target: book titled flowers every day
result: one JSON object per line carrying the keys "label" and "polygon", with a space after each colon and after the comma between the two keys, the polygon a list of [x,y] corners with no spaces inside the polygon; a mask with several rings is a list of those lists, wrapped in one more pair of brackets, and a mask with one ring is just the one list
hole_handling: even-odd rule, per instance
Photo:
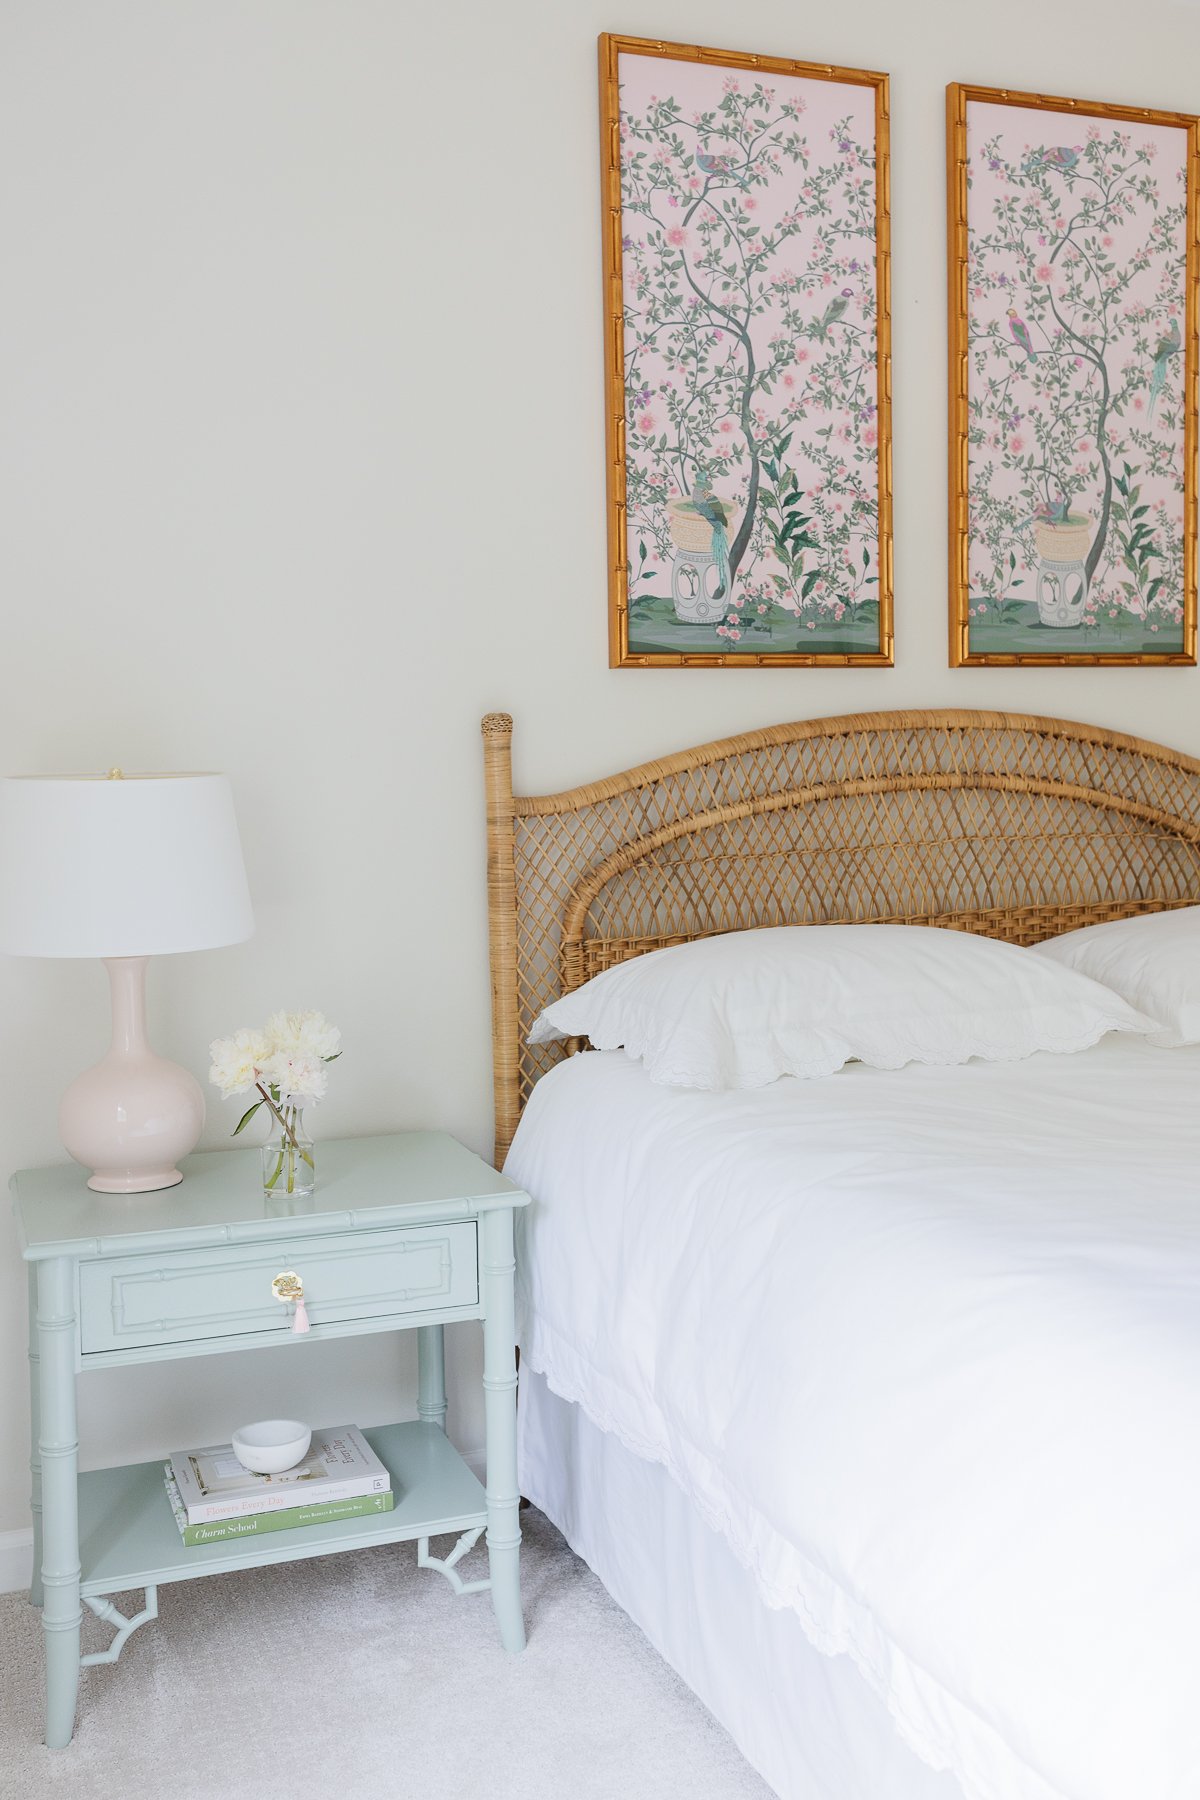
{"label": "book titled flowers every day", "polygon": [[314,1430],[309,1452],[298,1465],[280,1474],[263,1475],[250,1472],[237,1460],[230,1443],[171,1454],[171,1466],[189,1524],[194,1524],[391,1491],[391,1475],[355,1425]]}

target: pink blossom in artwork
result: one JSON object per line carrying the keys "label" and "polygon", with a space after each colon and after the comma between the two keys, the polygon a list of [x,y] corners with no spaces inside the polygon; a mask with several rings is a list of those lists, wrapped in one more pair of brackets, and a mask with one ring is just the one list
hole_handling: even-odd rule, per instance
{"label": "pink blossom in artwork", "polygon": [[[1148,630],[1160,654],[1183,648],[1185,308],[1187,225],[1187,135],[1183,128],[1160,122],[1086,121],[1077,114],[973,99],[967,110],[968,196],[968,371],[970,650],[984,652],[1122,654],[1139,649]],[[1094,598],[1102,592],[1112,603],[1097,611]]]}
{"label": "pink blossom in artwork", "polygon": [[[770,74],[623,52],[619,59],[626,496],[630,648],[633,652],[737,647],[758,654],[795,652],[805,633],[804,654],[880,653],[880,449],[875,160],[876,90],[870,83]],[[656,552],[671,575],[670,592],[653,571]]]}

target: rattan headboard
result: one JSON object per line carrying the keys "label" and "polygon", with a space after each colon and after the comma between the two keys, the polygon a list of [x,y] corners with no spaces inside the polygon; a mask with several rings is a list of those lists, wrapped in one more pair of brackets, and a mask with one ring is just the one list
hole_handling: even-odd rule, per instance
{"label": "rattan headboard", "polygon": [[1002,713],[956,711],[869,714],[783,725],[697,747],[567,792],[539,797],[513,796],[511,768],[512,718],[502,713],[484,717],[497,1158],[503,1158],[535,1080],[564,1053],[561,1047],[528,1048],[524,1039],[541,1007],[602,969],[648,950],[723,931],[789,923],[888,921],[949,926],[1029,944],[1078,926],[1200,901],[1200,761],[1152,743],[1072,722]]}

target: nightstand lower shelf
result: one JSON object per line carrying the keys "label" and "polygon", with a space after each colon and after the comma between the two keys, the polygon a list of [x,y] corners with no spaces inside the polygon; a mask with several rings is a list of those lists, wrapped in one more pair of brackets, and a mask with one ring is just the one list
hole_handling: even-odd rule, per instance
{"label": "nightstand lower shelf", "polygon": [[103,1596],[202,1576],[356,1549],[371,1544],[405,1541],[467,1531],[487,1524],[486,1492],[438,1425],[413,1422],[367,1429],[364,1434],[391,1474],[396,1505],[390,1512],[192,1547],[184,1546],[166,1495],[162,1460],[84,1473],[79,1478],[80,1595]]}

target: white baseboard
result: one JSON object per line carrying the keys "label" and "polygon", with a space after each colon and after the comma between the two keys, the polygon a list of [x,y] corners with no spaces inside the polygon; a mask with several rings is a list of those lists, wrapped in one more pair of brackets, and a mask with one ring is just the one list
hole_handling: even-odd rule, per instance
{"label": "white baseboard", "polygon": [[[0,1593],[29,1589],[32,1573],[32,1552],[33,1536],[31,1528],[0,1532]],[[485,1479],[486,1457],[482,1449],[464,1451],[464,1459],[480,1481]]]}
{"label": "white baseboard", "polygon": [[32,1528],[0,1532],[0,1593],[28,1589],[32,1577],[33,1543]]}

